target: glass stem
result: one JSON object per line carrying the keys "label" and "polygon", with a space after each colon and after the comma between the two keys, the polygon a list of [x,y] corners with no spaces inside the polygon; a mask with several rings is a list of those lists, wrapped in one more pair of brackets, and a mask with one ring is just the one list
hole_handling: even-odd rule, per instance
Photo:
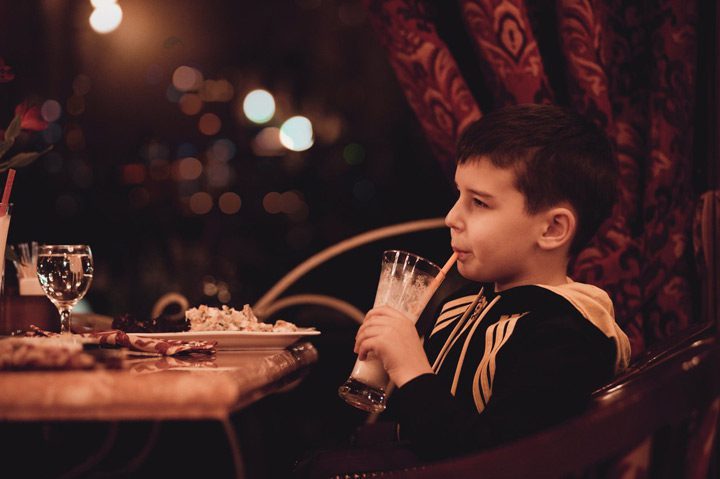
{"label": "glass stem", "polygon": [[70,323],[71,312],[71,308],[67,307],[58,307],[60,315],[61,329],[61,334],[71,334]]}

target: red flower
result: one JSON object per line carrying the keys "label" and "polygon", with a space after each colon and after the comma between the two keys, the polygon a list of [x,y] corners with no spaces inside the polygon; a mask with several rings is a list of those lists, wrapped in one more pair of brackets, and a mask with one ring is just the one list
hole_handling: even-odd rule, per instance
{"label": "red flower", "polygon": [[48,122],[43,119],[40,114],[40,110],[38,106],[29,106],[25,103],[20,103],[15,110],[15,115],[21,116],[21,128],[25,130],[38,131],[42,131],[48,126]]}

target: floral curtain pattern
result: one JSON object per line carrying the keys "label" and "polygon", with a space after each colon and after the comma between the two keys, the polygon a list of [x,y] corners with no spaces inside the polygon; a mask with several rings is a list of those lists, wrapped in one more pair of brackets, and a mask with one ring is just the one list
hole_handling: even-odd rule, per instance
{"label": "floral curtain pattern", "polygon": [[[690,278],[690,227],[694,198],[691,182],[693,95],[696,65],[696,2],[692,0],[601,1],[585,0],[559,0],[541,8],[555,8],[569,105],[604,128],[615,147],[621,173],[619,202],[590,245],[575,258],[570,273],[576,279],[604,287],[613,297],[619,322],[630,336],[635,356],[649,344],[687,326],[693,314]],[[388,53],[392,67],[439,162],[448,172],[452,172],[454,144],[465,126],[483,114],[448,47],[441,38],[430,13],[432,5],[419,0],[364,0],[370,19]],[[533,31],[527,6],[524,0],[458,0],[460,14],[493,100],[494,107],[527,102],[555,102],[556,96],[548,81],[538,40]]]}

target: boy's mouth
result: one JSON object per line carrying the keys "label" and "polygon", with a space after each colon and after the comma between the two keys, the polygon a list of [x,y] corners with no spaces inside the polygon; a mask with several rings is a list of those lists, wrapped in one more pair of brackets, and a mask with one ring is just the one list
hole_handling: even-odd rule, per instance
{"label": "boy's mouth", "polygon": [[458,261],[463,261],[469,257],[470,256],[470,252],[465,250],[460,249],[454,246],[452,246],[453,252],[457,253]]}

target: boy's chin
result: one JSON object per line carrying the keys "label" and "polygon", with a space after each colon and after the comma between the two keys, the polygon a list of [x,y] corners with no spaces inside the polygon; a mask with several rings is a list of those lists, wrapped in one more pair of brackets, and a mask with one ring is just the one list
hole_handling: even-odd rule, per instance
{"label": "boy's chin", "polygon": [[465,279],[476,282],[486,282],[487,280],[475,269],[463,263],[458,262],[457,267],[458,271]]}

